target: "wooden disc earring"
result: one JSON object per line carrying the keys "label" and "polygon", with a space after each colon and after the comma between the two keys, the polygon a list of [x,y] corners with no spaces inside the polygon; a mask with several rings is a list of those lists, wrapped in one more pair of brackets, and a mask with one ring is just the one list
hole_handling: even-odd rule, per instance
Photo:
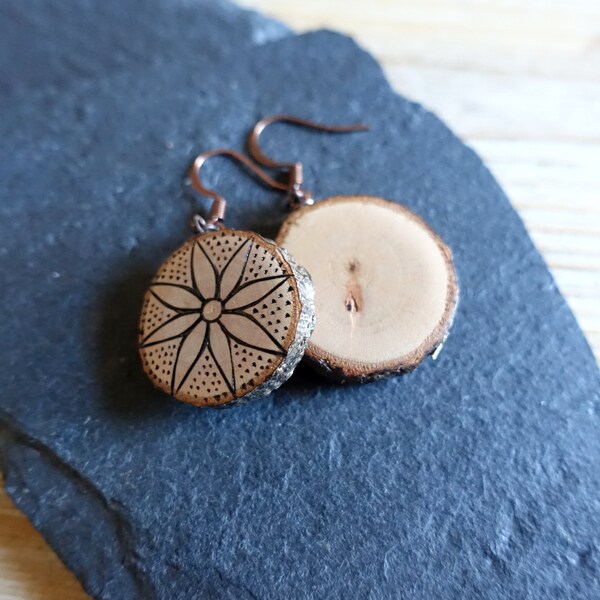
{"label": "wooden disc earring", "polygon": [[327,126],[288,115],[274,115],[258,122],[249,136],[249,149],[253,159],[267,167],[287,170],[289,175],[287,193],[293,211],[283,224],[277,237],[277,243],[292,253],[310,271],[315,287],[315,308],[317,323],[305,355],[319,371],[340,382],[367,381],[411,371],[430,355],[436,357],[450,329],[458,299],[458,284],[450,250],[423,219],[401,204],[370,195],[336,196],[315,202],[311,194],[303,187],[302,163],[273,161],[260,150],[259,136],[270,123],[284,122],[321,131],[338,133],[366,130],[365,125]]}
{"label": "wooden disc earring", "polygon": [[163,262],[145,295],[139,326],[139,350],[144,370],[154,385],[179,400],[199,406],[216,406],[248,400],[268,394],[288,379],[304,353],[315,323],[312,281],[307,272],[294,261],[286,251],[256,233],[226,228],[223,224],[226,203],[222,197],[201,185],[199,169],[210,156],[223,155],[239,161],[268,184],[280,189],[285,186],[272,179],[243,155],[229,150],[215,150],[198,155],[190,171],[191,182],[197,191],[214,199],[208,219],[197,215],[193,218],[194,236]]}

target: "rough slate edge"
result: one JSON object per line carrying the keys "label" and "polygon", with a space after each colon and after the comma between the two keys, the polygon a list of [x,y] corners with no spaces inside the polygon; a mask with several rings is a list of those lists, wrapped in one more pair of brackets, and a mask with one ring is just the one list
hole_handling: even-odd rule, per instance
{"label": "rough slate edge", "polygon": [[[412,113],[409,118],[417,120],[421,118],[426,118],[426,113],[416,107]],[[579,346],[576,350],[580,351],[587,346],[586,342],[582,335],[580,335],[578,340],[570,340],[575,344]],[[565,315],[570,316],[569,318],[573,320],[571,315],[563,301],[561,299],[561,303],[556,307],[557,309],[563,311]],[[520,233],[520,228],[522,228],[522,225],[516,215],[513,215],[513,225],[518,229],[518,233]],[[456,232],[454,241],[455,243],[455,248],[460,248],[460,232]],[[439,219],[442,223],[444,218],[443,212],[444,208],[440,208],[441,215],[437,217],[433,215],[436,220]],[[546,284],[548,285],[552,285],[549,275]],[[533,348],[532,351],[536,351],[543,350],[543,348]],[[474,160],[478,160],[473,154],[472,159]],[[553,288],[549,291],[555,293],[555,289]],[[591,355],[589,348],[585,351]],[[32,464],[25,461],[23,461],[27,464]],[[399,101],[400,104],[405,101]],[[566,358],[567,362],[569,359],[567,356]],[[583,344],[583,348],[582,348],[581,344]],[[119,507],[113,507],[116,509]],[[417,171],[417,176],[419,175]],[[499,383],[502,385],[502,382]]]}
{"label": "rough slate edge", "polygon": [[239,7],[225,0],[107,0],[100,2],[85,0],[62,0],[58,2],[43,0],[6,0],[0,3],[0,98],[22,90],[32,90],[50,86],[63,88],[78,80],[104,76],[139,67],[176,62],[190,63],[189,55],[205,55],[220,58],[242,47],[259,45],[285,37],[292,32],[282,23],[253,11]]}
{"label": "rough slate edge", "polygon": [[[138,571],[135,561],[135,549],[126,547],[129,534],[127,522],[120,517],[118,511],[84,477],[54,454],[51,450],[16,429],[12,429],[5,420],[0,420],[0,467],[5,479],[4,489],[54,550],[65,565],[71,569],[87,591],[103,590],[102,597],[128,599],[146,591],[143,578]],[[82,550],[87,554],[86,560],[92,568],[80,569]],[[72,547],[60,542],[72,536],[76,541]]]}

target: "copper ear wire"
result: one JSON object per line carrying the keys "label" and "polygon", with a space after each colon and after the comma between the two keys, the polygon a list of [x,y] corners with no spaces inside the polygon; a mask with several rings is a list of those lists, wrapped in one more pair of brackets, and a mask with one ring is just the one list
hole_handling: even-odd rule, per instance
{"label": "copper ear wire", "polygon": [[313,195],[303,187],[303,170],[301,162],[285,162],[275,161],[264,154],[259,146],[259,138],[268,125],[277,122],[283,122],[310,129],[332,133],[345,133],[361,131],[365,131],[369,129],[368,125],[364,124],[336,125],[326,125],[317,123],[291,115],[278,114],[267,117],[261,120],[255,125],[248,138],[248,145],[249,153],[255,161],[267,167],[288,170],[288,183],[285,188],[291,204],[296,207],[314,204]]}
{"label": "copper ear wire", "polygon": [[241,163],[257,177],[273,188],[285,191],[289,188],[287,185],[279,182],[272,178],[264,171],[245,156],[235,151],[227,149],[216,149],[202,153],[196,157],[189,171],[189,175],[192,185],[196,191],[213,199],[212,206],[206,219],[198,215],[194,215],[193,220],[193,227],[199,233],[216,229],[220,227],[225,215],[227,202],[223,197],[216,192],[205,187],[200,178],[200,169],[209,158],[215,156],[226,156]]}

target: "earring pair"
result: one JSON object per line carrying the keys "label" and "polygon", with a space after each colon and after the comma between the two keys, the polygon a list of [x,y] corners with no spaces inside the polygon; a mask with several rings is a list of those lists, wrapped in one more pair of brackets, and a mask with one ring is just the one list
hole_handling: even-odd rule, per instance
{"label": "earring pair", "polygon": [[[197,215],[192,219],[196,235],[168,258],[160,268],[145,296],[140,323],[140,353],[144,369],[154,384],[177,399],[201,406],[223,405],[268,394],[288,379],[303,356],[320,372],[340,382],[364,382],[412,370],[428,355],[436,357],[449,332],[458,299],[458,286],[450,250],[423,220],[401,204],[370,195],[334,196],[317,202],[304,186],[302,162],[276,162],[263,152],[258,141],[267,126],[278,121],[323,132],[342,133],[367,130],[365,125],[328,126],[289,115],[274,115],[258,121],[249,136],[248,146],[251,159],[230,149],[205,151],[196,158],[189,172],[192,186],[214,201],[206,218]],[[286,193],[291,210],[274,243],[253,232],[230,229],[223,224],[227,202],[218,193],[203,186],[199,170],[208,159],[219,154],[238,161],[269,186]],[[272,177],[258,165],[286,173],[284,183]]]}

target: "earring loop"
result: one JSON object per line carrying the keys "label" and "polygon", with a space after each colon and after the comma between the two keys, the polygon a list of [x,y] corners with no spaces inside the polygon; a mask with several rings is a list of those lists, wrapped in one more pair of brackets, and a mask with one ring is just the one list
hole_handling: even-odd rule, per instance
{"label": "earring loop", "polygon": [[224,156],[239,162],[264,183],[272,187],[283,191],[287,190],[287,185],[281,183],[272,178],[264,171],[245,156],[238,152],[228,149],[216,149],[202,153],[196,157],[189,171],[189,175],[192,185],[196,191],[213,199],[212,206],[206,219],[198,215],[194,215],[192,222],[192,227],[199,233],[219,228],[224,218],[227,204],[226,200],[215,191],[208,188],[202,183],[200,176],[200,170],[209,158],[216,156]]}
{"label": "earring loop", "polygon": [[249,152],[253,159],[264,166],[271,168],[288,169],[288,184],[286,188],[290,202],[295,207],[315,204],[312,194],[303,187],[303,170],[301,162],[286,162],[276,161],[267,156],[260,148],[259,141],[261,135],[268,125],[278,122],[282,122],[318,131],[322,131],[330,133],[345,133],[361,131],[365,131],[369,129],[368,125],[364,124],[334,125],[321,124],[291,115],[277,114],[262,119],[255,125],[248,138],[248,146]]}
{"label": "earring loop", "polygon": [[301,163],[298,162],[282,162],[273,160],[264,154],[260,147],[259,142],[260,136],[269,125],[278,122],[283,122],[297,126],[319,131],[331,133],[348,133],[368,130],[369,126],[363,123],[343,125],[330,125],[317,123],[309,120],[300,118],[293,115],[277,114],[264,118],[257,122],[250,134],[248,140],[249,151],[254,160],[264,166],[272,168],[291,168]]}

